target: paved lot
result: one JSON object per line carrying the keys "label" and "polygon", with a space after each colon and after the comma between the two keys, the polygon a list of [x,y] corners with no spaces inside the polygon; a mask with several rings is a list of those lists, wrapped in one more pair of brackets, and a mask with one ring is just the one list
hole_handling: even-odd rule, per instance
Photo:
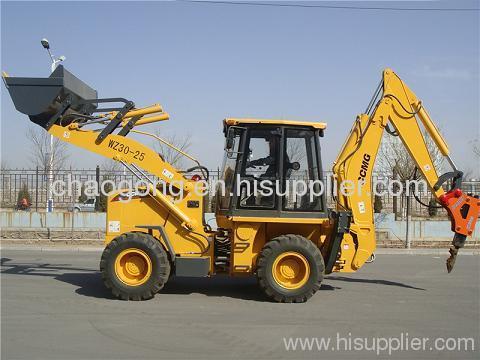
{"label": "paved lot", "polygon": [[[103,286],[98,271],[99,252],[2,250],[1,286],[2,314],[2,359],[105,359],[238,358],[293,359],[300,358],[327,359],[332,358],[351,359],[376,357],[376,351],[347,351],[349,339],[364,338],[369,349],[375,338],[429,337],[425,351],[394,351],[391,358],[479,358],[479,257],[474,255],[459,256],[454,273],[447,275],[444,267],[445,255],[378,255],[376,261],[355,274],[329,276],[320,291],[306,304],[278,304],[266,302],[253,279],[175,279],[150,302],[126,302],[113,300]],[[284,339],[290,337],[331,338],[330,350],[317,350],[316,344],[311,351],[285,350]],[[430,348],[434,338],[474,337],[475,351],[438,351]],[[388,358],[388,350],[384,350],[378,358]]]}

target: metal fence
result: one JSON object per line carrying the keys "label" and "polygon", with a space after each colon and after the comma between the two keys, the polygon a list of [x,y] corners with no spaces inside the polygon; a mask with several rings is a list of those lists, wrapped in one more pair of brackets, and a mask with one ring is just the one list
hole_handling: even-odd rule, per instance
{"label": "metal fence", "polygon": [[[23,189],[27,189],[30,197],[31,207],[40,212],[46,208],[48,197],[49,177],[49,173],[43,169],[35,168],[37,169],[4,169],[0,171],[0,196],[2,208],[15,208],[19,201],[19,192]],[[105,180],[110,180],[117,184],[123,181],[133,181],[134,177],[132,174],[121,171],[103,171],[98,167],[94,169],[79,169],[57,170],[53,171],[53,183],[60,181],[71,185],[71,189],[67,189],[66,193],[60,196],[53,196],[55,209],[69,209],[77,201],[81,190],[81,186],[89,181],[94,181],[100,183]]]}
{"label": "metal fence", "polygon": [[[38,211],[45,211],[48,195],[48,172],[42,169],[4,169],[0,171],[0,208],[15,208],[19,200],[19,193],[22,189],[26,189],[30,195],[31,209]],[[129,182],[134,183],[137,179],[129,171],[106,171],[97,166],[93,169],[75,169],[57,170],[53,172],[53,181],[60,180],[71,185],[71,190],[60,196],[54,196],[54,207],[59,210],[72,209],[74,203],[78,202],[78,197],[80,193],[80,186],[90,181],[94,181],[100,184],[106,180],[110,180],[117,186],[122,182]],[[406,215],[407,201],[405,194],[394,196],[387,192],[378,199],[381,203],[383,212],[394,212],[402,217]],[[410,197],[410,214],[414,216],[428,216],[428,209]],[[480,181],[463,182],[463,191],[480,195]],[[220,169],[210,170],[210,189],[213,189],[214,184],[221,176]],[[426,192],[419,195],[420,200],[426,204],[431,200],[431,193]],[[331,172],[325,172],[323,182],[331,184]],[[334,206],[334,198],[327,192],[327,202],[328,206]],[[380,174],[374,174],[374,180],[388,178],[387,176]],[[208,203],[211,211],[212,194],[208,194]],[[439,214],[446,214],[443,210],[439,209]],[[326,186],[331,189],[330,185]]]}

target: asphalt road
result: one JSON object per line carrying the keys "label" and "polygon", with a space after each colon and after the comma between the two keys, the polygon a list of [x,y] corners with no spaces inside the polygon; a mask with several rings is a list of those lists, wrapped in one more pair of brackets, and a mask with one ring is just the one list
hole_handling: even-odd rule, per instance
{"label": "asphalt road", "polygon": [[[125,302],[112,299],[104,287],[97,271],[100,252],[2,250],[1,284],[2,316],[1,349],[2,359],[192,359],[231,358],[294,359],[298,358],[327,359],[389,358],[388,350],[355,350],[351,342],[364,338],[363,347],[372,348],[373,342],[385,343],[381,339],[410,339],[416,337],[429,337],[425,350],[395,350],[397,342],[391,342],[391,358],[428,359],[448,358],[465,359],[479,357],[479,257],[474,255],[459,256],[453,274],[445,274],[445,256],[425,255],[377,255],[376,261],[355,274],[339,274],[328,276],[319,292],[305,304],[277,304],[266,301],[258,289],[254,279],[229,279],[224,277],[208,279],[173,279],[155,299],[144,302]],[[312,350],[286,350],[285,343],[291,336],[293,340],[304,337],[330,340],[329,349],[320,350],[314,345]],[[441,350],[432,347],[433,339],[444,339],[443,345],[458,346],[450,338],[474,338],[475,351]]]}

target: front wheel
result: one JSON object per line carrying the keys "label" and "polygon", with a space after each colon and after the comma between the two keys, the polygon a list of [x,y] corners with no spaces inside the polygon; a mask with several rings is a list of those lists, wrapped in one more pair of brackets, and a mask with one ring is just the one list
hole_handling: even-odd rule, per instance
{"label": "front wheel", "polygon": [[102,255],[100,263],[100,269],[105,286],[111,290],[114,296],[123,300],[144,300],[152,298],[156,293],[162,289],[164,285],[168,280],[170,273],[170,263],[166,252],[161,243],[150,235],[138,232],[132,232],[121,235],[110,242],[105,249]]}
{"label": "front wheel", "polygon": [[325,268],[323,258],[318,248],[309,240],[299,235],[283,235],[269,241],[264,247],[259,257],[257,267],[257,276],[260,287],[270,299],[279,302],[306,302],[320,287],[323,279]]}

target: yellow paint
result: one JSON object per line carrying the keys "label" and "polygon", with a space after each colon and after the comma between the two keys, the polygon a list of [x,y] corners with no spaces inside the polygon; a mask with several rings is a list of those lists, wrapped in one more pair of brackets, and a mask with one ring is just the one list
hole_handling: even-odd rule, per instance
{"label": "yellow paint", "polygon": [[[116,237],[124,233],[135,231],[149,232],[142,228],[138,228],[139,225],[163,225],[176,254],[181,256],[194,255],[199,256],[209,248],[209,249],[204,255],[209,256],[213,255],[213,246],[209,247],[204,237],[209,235],[199,226],[195,231],[201,235],[191,233],[184,225],[181,219],[175,217],[168,207],[164,206],[157,199],[150,196],[136,196],[127,202],[120,201],[117,192],[108,197],[106,233],[105,243],[108,244]],[[197,219],[201,220],[203,209],[201,205],[199,208],[188,208],[187,203],[189,200],[198,201],[202,204],[202,199],[193,192],[188,194],[184,200],[175,203],[176,210],[186,214],[197,223]],[[110,232],[109,221],[120,221],[120,228],[118,232]],[[167,245],[158,230],[152,230],[152,235],[160,241],[167,250]],[[175,200],[170,196],[166,196],[167,202],[171,203]]]}
{"label": "yellow paint", "polygon": [[240,221],[245,222],[276,223],[300,224],[324,224],[330,220],[327,218],[280,218],[258,217],[241,217],[235,216],[230,218],[235,222]]}
{"label": "yellow paint", "polygon": [[154,175],[167,184],[179,184],[183,183],[184,190],[189,191],[193,188],[192,184],[170,164],[162,160],[157,152],[143,144],[131,138],[126,137],[113,134],[108,135],[102,142],[97,143],[97,138],[99,133],[92,130],[71,129],[58,125],[53,125],[48,132],[61,140],[77,146],[110,159],[126,162],[128,164],[134,164]]}
{"label": "yellow paint", "polygon": [[413,109],[418,112],[418,115],[420,119],[435,143],[443,155],[445,156],[449,155],[449,150],[445,140],[444,140],[435,124],[432,121],[426,110],[423,107],[420,102],[412,104]]}
{"label": "yellow paint", "polygon": [[128,111],[124,116],[124,118],[128,118],[146,115],[155,113],[159,112],[163,112],[163,109],[161,105],[157,103],[150,106],[139,109],[136,109]]}
{"label": "yellow paint", "polygon": [[131,132],[152,137],[166,145],[182,155],[193,161],[199,165],[200,167],[200,163],[198,160],[174,145],[168,142],[162,138],[154,134],[142,131],[134,130]]}
{"label": "yellow paint", "polygon": [[318,129],[326,129],[327,124],[322,122],[310,122],[290,120],[261,119],[239,118],[228,118],[224,120],[225,124],[230,125],[236,125],[234,126],[245,124],[252,124],[275,125],[284,125],[301,126],[305,126],[312,127]]}
{"label": "yellow paint", "polygon": [[219,226],[233,229],[231,260],[232,265],[230,271],[230,275],[241,275],[250,274],[256,270],[257,260],[260,253],[266,242],[281,235],[288,234],[295,234],[300,235],[310,240],[320,248],[323,244],[331,231],[331,225],[328,219],[324,218],[320,219],[308,219],[288,218],[263,218],[241,217],[235,217],[228,220],[223,218],[223,223],[219,222]]}
{"label": "yellow paint", "polygon": [[240,222],[234,224],[234,234],[231,250],[231,274],[248,274],[253,271],[256,261],[265,241],[265,227],[262,223],[256,222]]}
{"label": "yellow paint", "polygon": [[167,113],[162,113],[164,114],[156,115],[157,116],[144,117],[139,120],[135,123],[135,126],[150,124],[156,122],[169,120],[169,114]]}
{"label": "yellow paint", "polygon": [[[129,122],[133,117],[141,117],[135,122],[134,126],[138,126],[142,125],[149,124],[160,121],[164,121],[169,120],[169,114],[164,112],[162,106],[159,104],[155,104],[148,107],[146,107],[129,111],[123,116],[122,126]],[[104,114],[99,115],[106,117],[106,120],[111,120],[119,113],[115,111]],[[143,117],[144,115],[158,114],[153,116],[147,117]]]}
{"label": "yellow paint", "polygon": [[[338,259],[332,271],[341,272],[352,272],[360,269],[376,248],[375,229],[373,219],[372,172],[385,127],[389,124],[394,128],[436,196],[442,196],[443,190],[433,190],[433,186],[439,178],[427,148],[420,124],[425,128],[444,155],[449,153],[448,146],[420,101],[402,80],[390,68],[383,71],[383,92],[373,114],[359,114],[333,166],[333,171],[338,187],[345,180],[352,181],[356,188],[363,182],[362,191],[353,193],[349,196],[338,196],[336,207],[338,211],[348,211],[353,215],[350,230],[343,238]],[[125,232],[138,231],[149,233],[167,247],[158,230],[140,229],[138,225],[163,226],[177,256],[210,257],[210,274],[214,274],[214,248],[211,236],[203,227],[203,197],[193,191],[195,183],[185,178],[179,170],[163,160],[154,150],[135,140],[113,134],[109,135],[101,142],[97,142],[98,132],[82,129],[77,123],[67,126],[53,125],[49,132],[57,138],[111,159],[135,165],[163,181],[165,185],[155,189],[150,185],[146,196],[135,196],[130,202],[120,202],[117,192],[108,197],[106,244]],[[230,275],[250,275],[256,271],[258,257],[265,243],[278,236],[286,234],[301,235],[319,247],[325,259],[329,256],[326,252],[334,234],[331,220],[327,218],[299,218],[236,216],[232,217],[216,214],[217,225],[229,232],[231,244]],[[297,288],[302,286],[310,270],[304,256],[295,252],[277,258],[272,274],[279,285],[288,288]],[[236,126],[251,124],[274,126],[305,126],[322,130],[326,128],[326,123],[313,122],[240,118],[226,118],[224,124]],[[148,263],[138,252],[130,262],[119,260],[117,272],[123,276],[123,281],[143,281],[146,275],[136,275],[137,268],[140,274],[148,274]],[[155,115],[139,119],[137,125],[166,120],[169,116],[159,104],[149,107],[130,111],[123,120],[124,125],[134,116]],[[182,199],[167,190],[168,186],[184,190]],[[154,135],[136,130],[131,131],[139,134],[153,136],[175,149],[172,145]],[[197,163],[196,159],[176,148],[185,156]],[[188,206],[189,202],[198,202],[198,207]],[[109,121],[116,113],[111,113],[104,121]],[[118,222],[120,226],[108,226]]]}
{"label": "yellow paint", "polygon": [[279,255],[275,260],[272,267],[272,275],[277,284],[282,287],[289,290],[299,289],[307,283],[310,275],[310,266],[306,258],[302,254],[295,252],[286,252]]}
{"label": "yellow paint", "polygon": [[[373,206],[372,174],[375,161],[385,127],[390,123],[396,131],[433,193],[438,197],[444,193],[443,189],[436,190],[432,189],[438,179],[438,175],[427,147],[417,116],[444,155],[448,155],[448,146],[416,96],[400,78],[390,69],[385,69],[383,73],[383,95],[379,101],[373,115],[359,114],[333,166],[333,171],[338,187],[345,180],[352,181],[358,190],[360,181],[364,180],[361,193],[355,192],[349,196],[338,196],[337,209],[351,211],[353,220],[350,229],[350,233],[344,236],[340,258],[342,264],[336,267],[334,271],[355,271],[360,268],[375,250],[376,246]],[[352,243],[353,239],[358,245],[355,251]],[[343,245],[348,245],[345,250]]]}
{"label": "yellow paint", "polygon": [[152,271],[152,262],[149,256],[143,251],[137,248],[130,248],[122,251],[115,260],[115,273],[118,279],[128,286],[138,286],[144,284],[150,278]]}

